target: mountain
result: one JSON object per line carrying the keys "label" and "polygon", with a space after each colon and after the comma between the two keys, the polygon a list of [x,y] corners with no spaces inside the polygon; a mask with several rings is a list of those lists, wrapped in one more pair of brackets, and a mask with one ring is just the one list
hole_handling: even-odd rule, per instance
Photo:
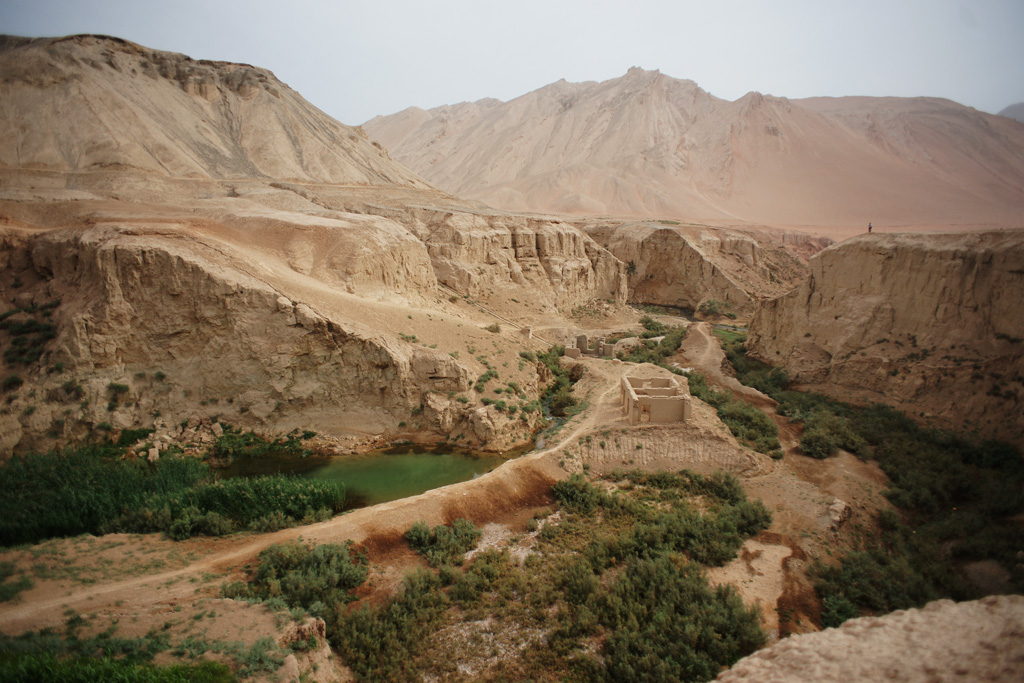
{"label": "mountain", "polygon": [[413,108],[366,122],[365,129],[403,163],[444,190],[510,210],[652,216],[792,224],[1009,225],[1024,225],[1024,129],[1014,123],[946,100],[930,98],[821,98],[793,100],[750,93],[732,103],[715,97],[692,82],[633,67],[622,77],[602,82],[568,83],[563,80],[504,103],[491,99],[424,110]]}
{"label": "mountain", "polygon": [[[116,38],[87,35],[44,39],[0,37],[0,348],[0,377],[12,387],[0,416],[0,459],[14,451],[43,450],[85,438],[99,428],[153,427],[162,435],[176,425],[222,417],[238,427],[276,433],[302,427],[347,446],[395,436],[433,442],[457,437],[465,444],[500,450],[528,441],[532,415],[505,413],[462,395],[488,367],[464,348],[502,343],[503,379],[515,382],[530,401],[537,397],[539,376],[517,353],[540,342],[520,341],[516,319],[564,321],[559,311],[625,301],[624,265],[573,224],[494,212],[436,190],[366,139],[361,130],[343,125],[318,110],[265,69],[153,50]],[[483,328],[495,320],[475,307],[477,300],[505,313],[506,339]],[[72,376],[79,408],[72,412],[61,387]],[[132,400],[110,401],[110,385],[123,386]],[[528,301],[511,314],[504,300]]]}
{"label": "mountain", "polygon": [[1011,118],[1021,123],[1024,123],[1024,102],[1011,105],[1005,108],[999,112],[999,115]]}
{"label": "mountain", "polygon": [[243,64],[194,60],[180,54],[149,49],[124,40],[103,36],[82,35],[59,38],[32,39],[0,36],[0,167],[66,172],[127,169],[184,178],[270,178],[314,182],[428,187],[424,182],[368,141],[360,129],[342,125],[317,109],[267,70]]}

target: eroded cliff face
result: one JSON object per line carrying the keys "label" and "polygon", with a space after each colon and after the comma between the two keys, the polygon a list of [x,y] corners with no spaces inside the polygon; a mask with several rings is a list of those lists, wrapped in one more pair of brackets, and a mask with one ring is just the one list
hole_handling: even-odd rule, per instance
{"label": "eroded cliff face", "polygon": [[[607,247],[627,268],[630,302],[655,304],[696,310],[702,303],[714,300],[725,304],[725,310],[742,316],[753,313],[755,297],[780,293],[786,284],[805,272],[799,260],[783,247],[784,232],[772,238],[765,234],[719,229],[683,227],[652,222],[618,224],[600,223],[583,225],[584,231],[598,243]],[[799,243],[802,249],[813,248],[812,238]]]}
{"label": "eroded cliff face", "polygon": [[52,339],[39,341],[46,353],[35,362],[12,368],[26,384],[24,390],[13,387],[1,419],[0,452],[52,446],[62,440],[80,438],[107,422],[114,429],[218,415],[232,424],[283,432],[299,426],[328,436],[351,432],[354,426],[367,435],[380,434],[416,414],[419,438],[463,435],[465,444],[500,448],[515,444],[508,417],[489,407],[467,406],[452,399],[472,386],[471,370],[447,353],[406,342],[388,334],[367,335],[246,273],[246,265],[221,258],[215,245],[156,230],[105,226],[83,230],[60,230],[31,235],[6,232],[0,256],[7,277],[1,289],[15,294],[8,305],[24,310],[7,317],[15,323],[32,318],[53,328]]}
{"label": "eroded cliff face", "polygon": [[1019,444],[1024,440],[1024,318],[1019,310],[1024,297],[1024,232],[1013,231],[975,234],[865,235],[824,250],[810,261],[810,274],[804,283],[788,293],[764,304],[751,321],[748,349],[753,356],[787,368],[797,381],[845,397],[879,400],[956,425],[969,424]]}
{"label": "eroded cliff face", "polygon": [[549,300],[550,304],[565,310],[598,298],[625,302],[626,286],[624,266],[610,253],[573,226],[557,221],[544,221],[512,216],[453,213],[425,215],[419,216],[429,233],[424,238],[438,281],[459,292],[475,297],[492,287],[518,286]]}

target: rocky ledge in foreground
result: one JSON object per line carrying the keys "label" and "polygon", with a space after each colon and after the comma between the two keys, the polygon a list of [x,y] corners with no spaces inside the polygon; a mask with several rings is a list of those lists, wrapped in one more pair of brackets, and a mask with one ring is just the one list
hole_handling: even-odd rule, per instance
{"label": "rocky ledge in foreground", "polygon": [[903,683],[963,680],[1015,683],[1024,679],[1024,596],[989,596],[977,601],[959,603],[943,600],[930,603],[923,608],[896,612],[882,617],[866,617],[848,621],[840,627],[816,633],[793,636],[743,659],[716,679],[723,682],[754,681],[760,683],[854,681],[899,681]]}

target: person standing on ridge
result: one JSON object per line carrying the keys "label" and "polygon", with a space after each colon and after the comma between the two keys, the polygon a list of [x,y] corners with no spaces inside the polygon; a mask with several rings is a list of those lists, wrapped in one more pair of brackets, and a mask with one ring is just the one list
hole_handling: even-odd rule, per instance
{"label": "person standing on ridge", "polygon": [[872,232],[872,224],[869,222],[868,230],[869,234]]}

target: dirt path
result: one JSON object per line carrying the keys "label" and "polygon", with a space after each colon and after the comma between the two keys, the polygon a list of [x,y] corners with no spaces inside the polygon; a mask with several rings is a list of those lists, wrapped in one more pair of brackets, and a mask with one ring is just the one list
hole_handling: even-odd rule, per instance
{"label": "dirt path", "polygon": [[[415,496],[352,511],[321,523],[264,534],[209,540],[217,549],[185,567],[106,583],[78,586],[60,595],[25,594],[23,601],[0,605],[0,631],[13,634],[63,623],[66,609],[95,612],[124,602],[136,610],[157,604],[186,600],[196,594],[200,577],[209,574],[230,574],[238,571],[269,545],[299,538],[318,543],[353,541],[369,548],[372,560],[403,543],[404,532],[419,520],[435,526],[464,516],[478,525],[510,519],[522,509],[550,504],[550,486],[568,473],[558,465],[556,452],[595,426],[596,412],[591,409],[566,425],[546,448],[507,462],[484,476],[437,489]],[[607,400],[619,388],[619,381],[627,366],[599,363],[590,368],[601,384],[600,402]]]}
{"label": "dirt path", "polygon": [[747,401],[760,408],[774,407],[776,402],[759,391],[742,384],[734,377],[723,372],[722,368],[726,358],[718,339],[713,335],[711,323],[697,322],[689,326],[687,335],[677,353],[707,377],[712,383],[727,388],[740,398]]}

